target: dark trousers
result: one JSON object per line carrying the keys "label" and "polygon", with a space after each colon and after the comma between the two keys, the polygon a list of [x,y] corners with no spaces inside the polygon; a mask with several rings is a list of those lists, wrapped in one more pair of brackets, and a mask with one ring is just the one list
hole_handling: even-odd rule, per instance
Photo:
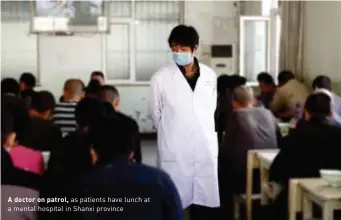
{"label": "dark trousers", "polygon": [[190,220],[218,220],[220,213],[219,214],[220,209],[218,208],[212,208],[199,205],[192,205],[189,207],[188,208]]}

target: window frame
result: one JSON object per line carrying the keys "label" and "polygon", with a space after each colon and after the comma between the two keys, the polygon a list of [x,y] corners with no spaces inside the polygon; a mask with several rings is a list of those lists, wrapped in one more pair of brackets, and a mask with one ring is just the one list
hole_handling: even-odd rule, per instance
{"label": "window frame", "polygon": [[[36,45],[35,49],[36,59],[36,67],[34,72],[32,72],[36,79],[36,85],[38,88],[41,84],[41,80],[40,61],[40,50],[39,43],[40,43],[38,34],[34,34],[30,32],[31,18],[31,16],[27,16],[29,17],[24,19],[19,16],[20,17],[18,20],[18,16],[14,18],[16,19],[11,20],[7,19],[7,16],[5,20],[2,20],[3,25],[4,24],[20,24],[27,25],[28,29],[28,33],[26,33],[26,36],[32,36],[32,34],[35,38]],[[1,78],[5,78],[10,77],[12,76],[9,76],[1,74]],[[26,10],[28,10],[27,14],[31,15],[31,9],[30,7]],[[20,3],[24,1],[22,1],[14,1],[11,3]],[[2,48],[1,51],[3,51]],[[23,73],[25,71],[24,69]]]}
{"label": "window frame", "polygon": [[[141,86],[150,85],[150,81],[136,81],[136,65],[135,36],[135,29],[136,31],[135,25],[140,21],[135,19],[135,0],[131,0],[131,17],[109,17],[109,27],[113,24],[129,24],[129,38],[130,49],[129,47],[130,56],[129,54],[130,60],[130,75],[129,79],[108,79],[108,70],[107,66],[108,58],[108,48],[107,35],[102,36],[102,57],[103,55],[102,67],[107,83],[111,84],[120,85],[127,85],[127,86],[131,85],[135,86],[136,85]],[[180,1],[179,4],[180,8],[180,12],[179,23],[180,24],[184,22],[184,16],[185,6],[183,1]]]}
{"label": "window frame", "polygon": [[[267,61],[267,70],[263,70],[265,71],[269,71],[270,69],[270,54],[271,48],[270,41],[271,33],[270,35],[271,30],[270,29],[270,17],[268,16],[240,16],[240,20],[239,29],[240,30],[239,37],[239,75],[245,77],[247,76],[244,72],[245,65],[244,60],[245,45],[244,44],[245,34],[243,29],[245,20],[246,21],[267,21],[267,33],[267,53],[266,57]],[[253,86],[257,86],[259,82],[255,81],[247,81],[247,85]],[[259,73],[254,73],[257,74]]]}

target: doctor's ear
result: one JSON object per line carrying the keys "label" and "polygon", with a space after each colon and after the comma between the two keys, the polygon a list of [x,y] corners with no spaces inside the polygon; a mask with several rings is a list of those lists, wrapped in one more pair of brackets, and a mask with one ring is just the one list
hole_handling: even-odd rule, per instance
{"label": "doctor's ear", "polygon": [[193,52],[194,55],[198,50],[198,45],[194,45],[196,46],[194,47],[192,52]]}

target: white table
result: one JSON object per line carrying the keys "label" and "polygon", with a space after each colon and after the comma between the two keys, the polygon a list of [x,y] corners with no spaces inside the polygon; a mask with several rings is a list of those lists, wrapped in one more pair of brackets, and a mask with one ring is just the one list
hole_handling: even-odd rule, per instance
{"label": "white table", "polygon": [[267,194],[266,194],[263,186],[268,183],[269,174],[269,170],[271,165],[273,161],[277,155],[279,151],[279,149],[269,149],[267,150],[258,150],[256,154],[259,161],[260,176],[261,188],[261,204],[264,205],[268,204],[268,198]]}
{"label": "white table", "polygon": [[312,178],[310,179],[300,179],[298,184],[301,189],[302,193],[303,205],[303,219],[312,219],[312,204],[313,202],[321,206],[323,214],[323,220],[333,220],[333,214],[334,210],[341,210],[341,187],[334,187],[328,186],[324,180],[320,178]]}

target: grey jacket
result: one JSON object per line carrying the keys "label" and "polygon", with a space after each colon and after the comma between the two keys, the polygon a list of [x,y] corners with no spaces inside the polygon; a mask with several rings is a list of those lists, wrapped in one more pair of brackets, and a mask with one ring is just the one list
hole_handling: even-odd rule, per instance
{"label": "grey jacket", "polygon": [[246,171],[246,159],[248,150],[253,149],[260,149],[277,148],[277,144],[281,136],[279,127],[273,114],[268,110],[262,107],[255,107],[235,111],[232,113],[226,127],[222,145],[219,151],[219,156],[220,160],[225,160],[232,172],[242,173]]}

